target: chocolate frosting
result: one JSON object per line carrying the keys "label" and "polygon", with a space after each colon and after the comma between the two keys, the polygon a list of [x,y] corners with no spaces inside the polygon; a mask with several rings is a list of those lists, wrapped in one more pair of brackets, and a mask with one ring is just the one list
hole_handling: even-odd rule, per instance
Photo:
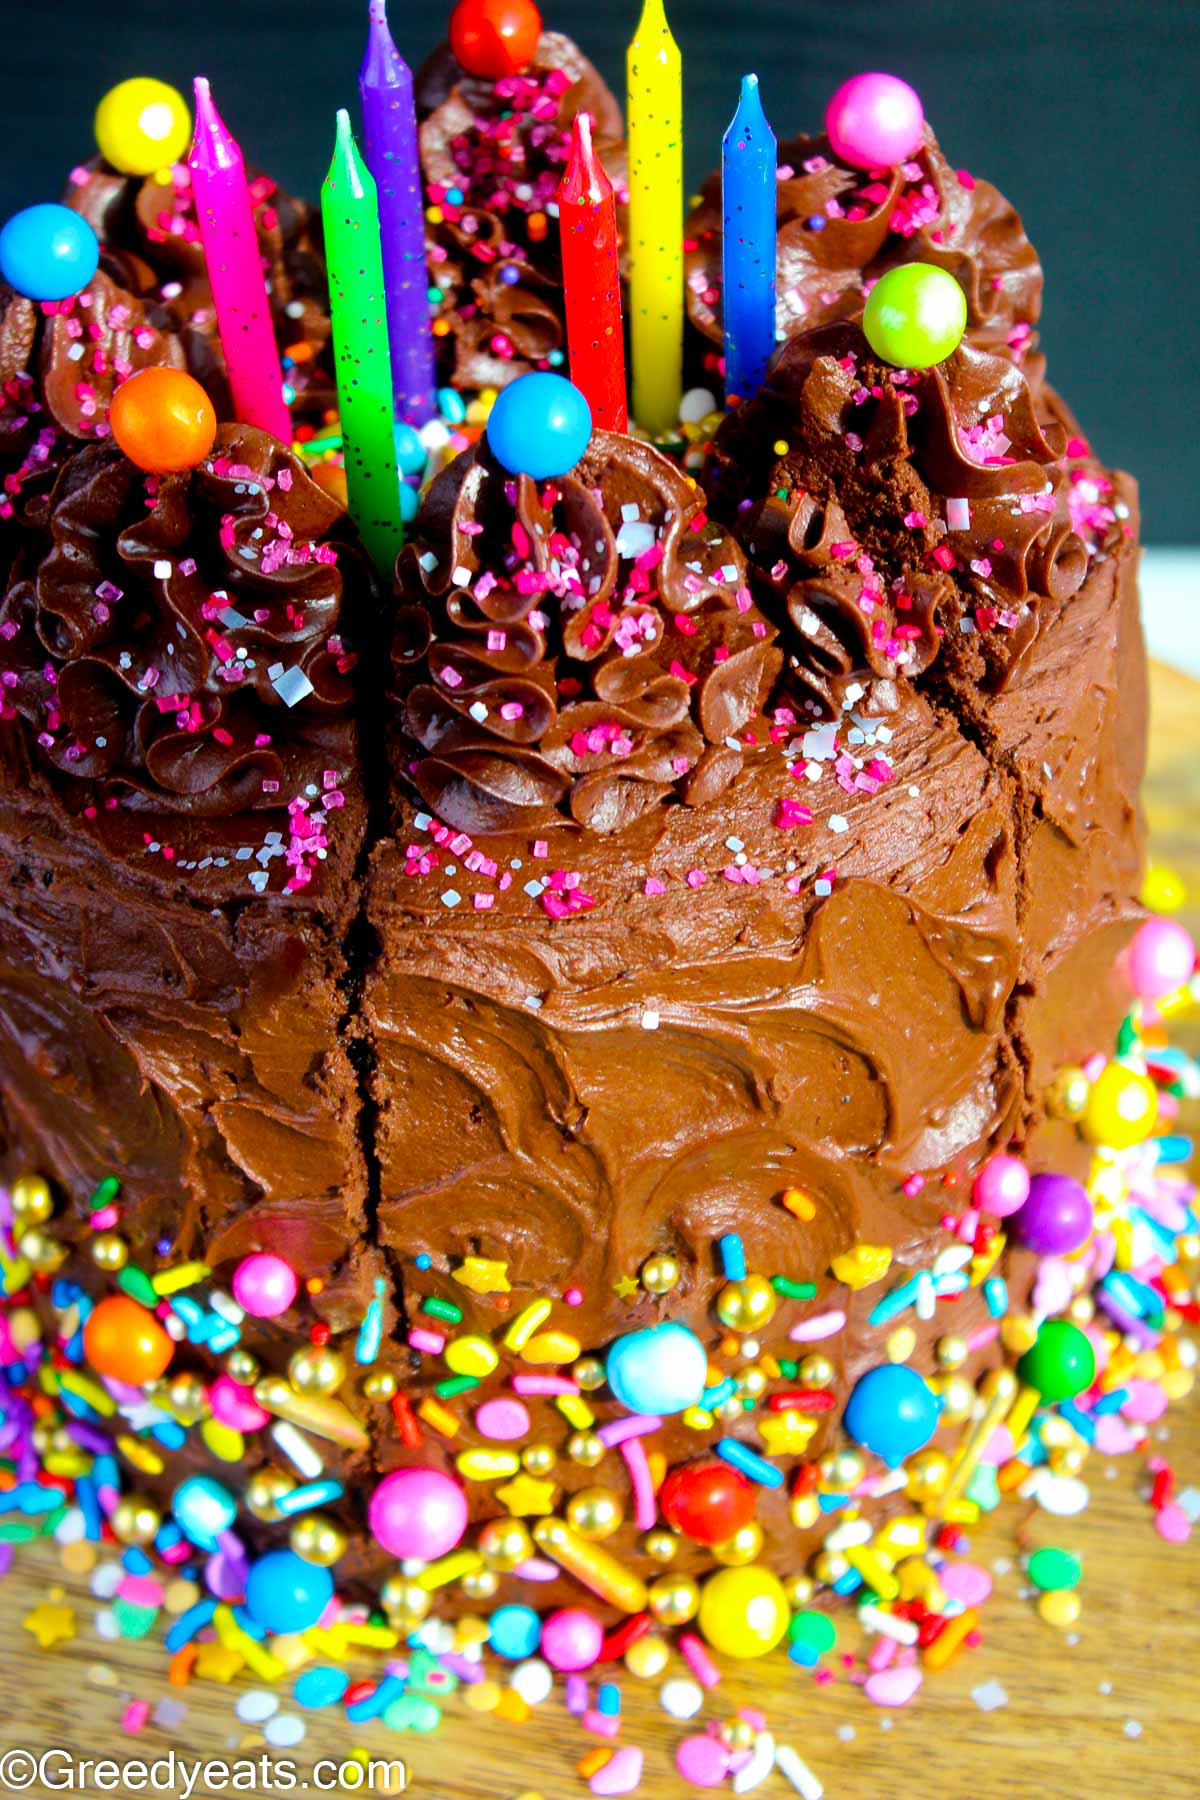
{"label": "chocolate frosting", "polygon": [[49,504],[50,545],[33,570],[0,602],[0,674],[6,714],[24,717],[42,754],[59,772],[156,810],[224,816],[280,802],[320,778],[329,757],[320,722],[349,710],[354,653],[344,635],[344,557],[359,577],[358,556],[345,545],[340,507],[310,479],[300,461],[267,434],[239,425],[221,428],[209,459],[188,474],[146,478],[111,443],[88,446],[70,459],[58,476]]}
{"label": "chocolate frosting", "polygon": [[[144,300],[154,320],[181,336],[189,371],[208,389],[221,417],[232,416],[226,372],[186,163],[172,165],[168,180],[124,176],[96,157],[73,172],[63,200],[90,221],[101,243],[102,268]],[[330,338],[326,276],[318,211],[278,186],[271,177],[247,168],[271,311],[288,385],[295,395],[295,411],[318,418],[335,402],[333,379],[325,357]]]}
{"label": "chocolate frosting", "polygon": [[[428,199],[442,218],[430,227],[427,243],[431,279],[442,296],[437,306],[440,371],[444,379],[462,388],[503,385],[565,348],[561,255],[555,201],[568,153],[572,120],[581,110],[592,114],[594,146],[621,200],[627,185],[622,111],[598,72],[567,36],[543,31],[532,64],[522,74],[493,81],[468,74],[444,44],[420,67],[415,82],[422,168]],[[447,200],[446,190],[461,191],[462,202]]]}
{"label": "chocolate frosting", "polygon": [[1060,605],[1079,589],[1105,536],[1072,498],[1082,442],[1070,439],[1048,389],[1035,392],[1024,370],[1004,352],[986,348],[968,334],[951,357],[928,371],[899,371],[875,359],[857,323],[847,320],[799,333],[779,348],[761,393],[729,416],[719,432],[706,479],[716,514],[733,522],[747,552],[755,595],[769,612],[768,592],[791,625],[783,640],[803,703],[827,717],[836,716],[848,687],[916,677],[932,664],[948,636],[978,635],[982,655],[980,680],[1001,684],[1030,647],[1044,603]]}
{"label": "chocolate frosting", "polygon": [[[802,136],[781,144],[778,151],[777,323],[780,337],[861,314],[864,287],[897,263],[915,261],[937,264],[955,276],[968,298],[968,328],[974,342],[1019,354],[1040,314],[1043,271],[1015,210],[990,182],[950,168],[927,127],[924,142],[911,161],[894,170],[866,173],[839,163],[826,136]],[[709,177],[687,224],[687,307],[692,324],[709,340],[721,343],[721,190],[719,170]]]}
{"label": "chocolate frosting", "polygon": [[594,830],[613,831],[672,794],[698,806],[722,791],[739,759],[735,738],[758,714],[779,664],[774,630],[751,600],[741,554],[727,533],[706,519],[699,493],[677,467],[650,445],[597,431],[586,454],[567,476],[542,484],[505,474],[482,444],[458,460],[435,481],[397,568],[402,601],[395,657],[404,730],[418,750],[405,766],[420,796],[448,823],[471,832],[545,825],[558,813]]}

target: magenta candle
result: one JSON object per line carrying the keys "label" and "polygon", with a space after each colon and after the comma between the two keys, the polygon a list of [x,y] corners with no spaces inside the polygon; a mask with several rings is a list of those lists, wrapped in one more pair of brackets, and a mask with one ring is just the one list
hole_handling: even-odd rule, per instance
{"label": "magenta candle", "polygon": [[189,164],[199,230],[237,419],[269,432],[285,444],[292,443],[291,421],[283,395],[283,378],[267,297],[265,276],[241,150],[216,111],[205,77],[195,78],[196,124]]}
{"label": "magenta candle", "polygon": [[393,42],[387,23],[385,0],[370,0],[367,46],[359,77],[364,159],[376,183],[394,401],[397,417],[417,426],[429,420],[435,412],[435,371],[429,309],[422,192],[412,73]]}

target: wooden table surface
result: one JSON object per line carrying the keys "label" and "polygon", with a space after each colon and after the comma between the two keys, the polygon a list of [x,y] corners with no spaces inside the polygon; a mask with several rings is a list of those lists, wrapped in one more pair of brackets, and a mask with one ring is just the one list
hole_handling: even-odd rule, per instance
{"label": "wooden table surface", "polygon": [[[903,1800],[908,1795],[968,1800],[1195,1800],[1200,1783],[1200,1531],[1184,1547],[1166,1544],[1153,1529],[1141,1457],[1087,1465],[1093,1501],[1082,1517],[1060,1521],[1010,1502],[973,1540],[973,1559],[992,1571],[996,1589],[983,1614],[984,1642],[927,1682],[915,1704],[896,1714],[879,1710],[842,1676],[823,1687],[779,1656],[725,1678],[707,1715],[726,1719],[742,1704],[761,1706],[778,1738],[795,1746],[833,1800]],[[98,1639],[91,1620],[103,1606],[79,1579],[65,1576],[52,1547],[24,1553],[0,1586],[0,1755],[12,1746],[128,1761],[261,1754],[263,1739],[233,1713],[237,1695],[258,1683],[242,1674],[229,1686],[210,1681],[169,1688],[160,1637],[114,1645]],[[405,1758],[410,1792],[423,1800],[513,1800],[532,1791],[545,1800],[570,1800],[587,1792],[573,1765],[594,1743],[554,1700],[521,1726],[478,1717],[453,1698],[435,1736],[348,1726],[340,1709],[303,1714],[309,1733],[291,1756],[303,1781],[321,1757],[343,1758],[360,1743],[376,1758]],[[1147,793],[1153,856],[1177,869],[1189,886],[1191,929],[1200,929],[1199,711],[1197,686],[1169,670],[1155,669],[1151,772]],[[1064,1544],[1084,1558],[1083,1613],[1070,1636],[1041,1622],[1022,1586],[1020,1546]],[[658,1709],[654,1684],[624,1678],[625,1738],[646,1750],[644,1800],[679,1800],[687,1791],[674,1772],[673,1746],[688,1731]],[[1158,1430],[1182,1487],[1200,1487],[1200,1405],[1194,1397],[1171,1410]],[[57,1585],[77,1612],[78,1634],[51,1649],[40,1649],[21,1621]],[[134,1738],[120,1727],[129,1700],[167,1700],[186,1710],[169,1728],[152,1721]],[[986,1712],[973,1695],[998,1683],[1007,1703]],[[775,1800],[791,1791],[777,1773],[760,1790]],[[56,1789],[36,1782],[20,1790],[40,1798]],[[297,1714],[284,1684],[282,1710]],[[159,1792],[188,1794],[183,1781]],[[221,1791],[200,1781],[196,1796]]]}

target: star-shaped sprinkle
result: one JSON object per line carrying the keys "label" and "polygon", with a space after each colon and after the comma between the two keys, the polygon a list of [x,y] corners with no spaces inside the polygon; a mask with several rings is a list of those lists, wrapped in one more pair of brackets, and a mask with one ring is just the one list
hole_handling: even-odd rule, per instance
{"label": "star-shaped sprinkle", "polygon": [[540,1479],[523,1472],[512,1480],[495,1490],[497,1498],[510,1514],[520,1517],[550,1515],[554,1509],[557,1484],[551,1479]]}
{"label": "star-shaped sprinkle", "polygon": [[614,1291],[618,1298],[624,1300],[632,1297],[640,1291],[640,1285],[638,1281],[627,1275],[623,1275],[614,1284]]}
{"label": "star-shaped sprinkle", "polygon": [[23,1619],[24,1628],[35,1636],[40,1648],[49,1649],[59,1642],[68,1641],[76,1636],[76,1613],[71,1607],[43,1602]]}
{"label": "star-shaped sprinkle", "polygon": [[216,1642],[199,1645],[193,1670],[197,1677],[228,1683],[245,1667],[245,1660],[240,1652]]}
{"label": "star-shaped sprinkle", "polygon": [[765,1415],[758,1421],[758,1430],[770,1455],[800,1454],[805,1451],[818,1426],[818,1419],[788,1408],[781,1412]]}
{"label": "star-shaped sprinkle", "polygon": [[849,1250],[833,1258],[829,1268],[836,1279],[856,1291],[882,1279],[891,1265],[893,1253],[890,1247],[863,1243],[858,1243]]}
{"label": "star-shaped sprinkle", "polygon": [[507,1276],[507,1263],[475,1256],[466,1258],[460,1266],[452,1271],[453,1279],[471,1291],[479,1294],[506,1293],[512,1291]]}

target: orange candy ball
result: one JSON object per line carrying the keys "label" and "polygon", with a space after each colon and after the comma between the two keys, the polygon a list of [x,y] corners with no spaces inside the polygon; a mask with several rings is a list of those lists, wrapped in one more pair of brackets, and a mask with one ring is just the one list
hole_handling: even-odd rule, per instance
{"label": "orange candy ball", "polygon": [[532,0],[460,0],[450,17],[449,40],[453,55],[468,73],[494,80],[522,72],[533,61],[542,27],[541,15]]}
{"label": "orange candy ball", "polygon": [[171,1360],[174,1347],[172,1341],[152,1313],[128,1296],[114,1295],[101,1300],[93,1309],[84,1326],[84,1351],[89,1364],[97,1374],[135,1386],[156,1379],[165,1372]]}
{"label": "orange candy ball", "polygon": [[184,371],[154,366],[134,374],[115,391],[110,405],[109,422],[114,440],[130,461],[147,472],[159,474],[185,471],[200,463],[213,447],[217,426],[215,411],[202,386]]}

